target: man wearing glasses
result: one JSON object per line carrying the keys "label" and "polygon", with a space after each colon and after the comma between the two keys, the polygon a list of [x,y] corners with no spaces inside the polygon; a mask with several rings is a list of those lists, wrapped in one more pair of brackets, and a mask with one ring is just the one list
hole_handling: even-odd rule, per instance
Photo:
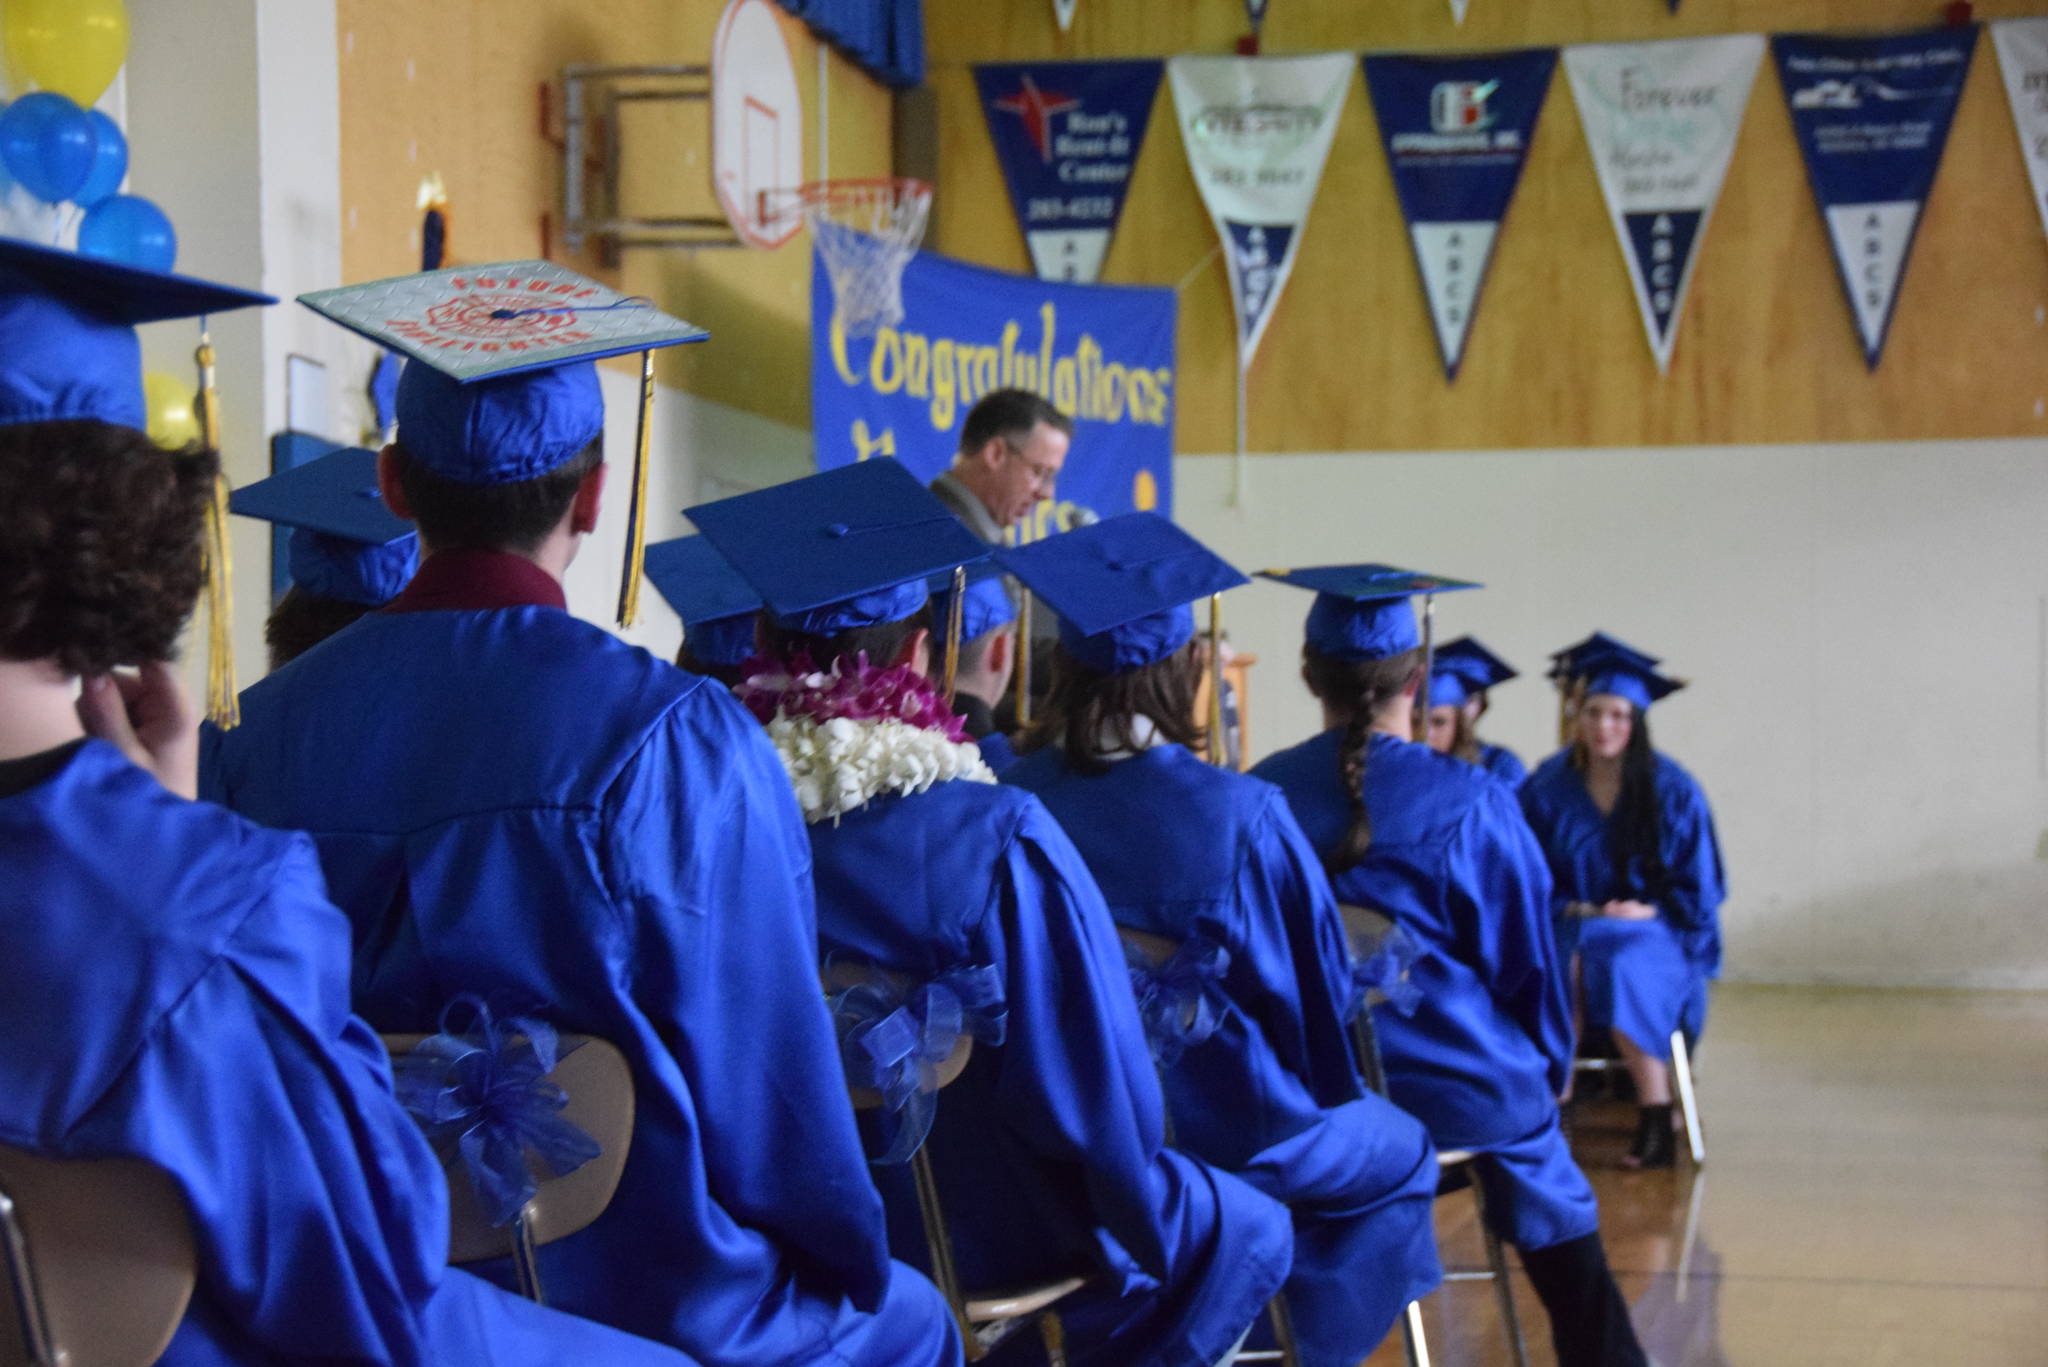
{"label": "man wearing glasses", "polygon": [[1013,388],[993,391],[976,403],[966,417],[952,466],[928,486],[979,538],[994,545],[1004,542],[1006,529],[1022,522],[1041,499],[1052,498],[1071,441],[1072,421],[1036,392]]}

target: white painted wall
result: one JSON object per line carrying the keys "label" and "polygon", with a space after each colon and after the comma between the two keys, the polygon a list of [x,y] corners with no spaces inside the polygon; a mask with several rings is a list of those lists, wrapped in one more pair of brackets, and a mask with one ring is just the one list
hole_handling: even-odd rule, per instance
{"label": "white painted wall", "polygon": [[[1488,590],[1439,598],[1438,627],[1445,638],[1472,631],[1530,676],[1498,689],[1484,731],[1533,762],[1555,748],[1555,695],[1541,678],[1548,653],[1600,626],[1659,655],[1694,684],[1652,714],[1656,744],[1698,774],[1716,809],[1732,890],[1726,913],[1729,976],[1756,981],[2048,988],[2048,444],[2034,440],[1886,445],[1254,456],[1245,507],[1229,507],[1230,459],[1185,457],[1176,463],[1176,516],[1242,568],[1374,559],[1486,582]],[[1309,734],[1320,720],[1295,673],[1307,595],[1260,580],[1225,600],[1232,641],[1257,653],[1254,749],[1260,754]]]}

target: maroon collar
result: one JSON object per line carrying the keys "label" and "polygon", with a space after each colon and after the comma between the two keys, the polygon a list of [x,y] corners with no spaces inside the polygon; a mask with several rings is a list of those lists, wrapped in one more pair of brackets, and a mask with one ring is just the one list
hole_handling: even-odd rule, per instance
{"label": "maroon collar", "polygon": [[524,606],[538,606],[566,610],[566,600],[559,582],[532,561],[512,553],[486,550],[447,550],[426,555],[410,585],[382,610],[393,613],[439,610],[491,610]]}

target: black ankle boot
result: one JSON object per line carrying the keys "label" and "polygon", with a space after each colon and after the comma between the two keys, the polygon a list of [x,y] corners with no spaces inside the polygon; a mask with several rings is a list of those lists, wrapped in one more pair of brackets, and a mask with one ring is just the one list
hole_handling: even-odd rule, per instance
{"label": "black ankle boot", "polygon": [[1660,1169],[1673,1167],[1675,1160],[1675,1140],[1672,1125],[1672,1106],[1668,1103],[1659,1105],[1644,1105],[1640,1107],[1638,1129],[1630,1153],[1623,1161],[1623,1166],[1632,1169]]}
{"label": "black ankle boot", "polygon": [[1521,1250],[1521,1262],[1547,1313],[1559,1367],[1647,1367],[1647,1359],[1633,1329],[1626,1306],[1609,1270],[1598,1232],[1538,1250]]}

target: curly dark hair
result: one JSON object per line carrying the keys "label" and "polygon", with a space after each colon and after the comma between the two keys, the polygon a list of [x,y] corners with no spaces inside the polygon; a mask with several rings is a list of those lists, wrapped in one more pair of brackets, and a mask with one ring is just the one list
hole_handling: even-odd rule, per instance
{"label": "curly dark hair", "polygon": [[373,606],[313,594],[293,584],[273,609],[264,628],[271,669],[278,669],[374,610]]}
{"label": "curly dark hair", "polygon": [[53,661],[68,675],[98,675],[115,667],[168,660],[203,583],[202,528],[218,470],[217,456],[198,447],[172,452],[159,447],[140,431],[92,420],[65,420],[0,427],[0,577],[0,658]]}

